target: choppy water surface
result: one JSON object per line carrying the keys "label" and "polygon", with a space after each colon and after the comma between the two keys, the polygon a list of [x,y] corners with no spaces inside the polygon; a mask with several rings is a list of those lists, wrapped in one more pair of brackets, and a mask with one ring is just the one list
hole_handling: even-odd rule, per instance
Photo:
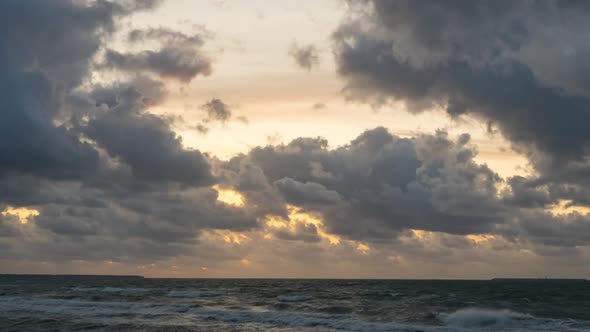
{"label": "choppy water surface", "polygon": [[93,277],[54,277],[0,276],[0,331],[61,331],[80,330],[107,331],[426,331],[590,331],[590,282],[578,281],[427,281],[329,280],[214,280],[192,279],[148,279]]}

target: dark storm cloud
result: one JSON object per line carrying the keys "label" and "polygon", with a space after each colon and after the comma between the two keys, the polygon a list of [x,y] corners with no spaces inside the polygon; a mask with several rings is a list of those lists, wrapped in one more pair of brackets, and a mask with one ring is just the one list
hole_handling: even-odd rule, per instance
{"label": "dark storm cloud", "polygon": [[[344,91],[349,99],[380,105],[393,101],[403,101],[410,112],[419,112],[432,107],[442,107],[452,117],[470,116],[486,123],[491,131],[496,129],[511,142],[515,150],[527,157],[536,174],[532,176],[507,178],[508,188],[500,194],[501,203],[484,200],[470,202],[470,206],[476,209],[500,205],[503,212],[497,215],[506,222],[496,226],[497,233],[521,244],[530,243],[546,253],[550,247],[588,245],[588,239],[581,235],[587,226],[589,216],[581,214],[555,216],[546,211],[556,205],[585,206],[590,205],[590,165],[589,161],[590,135],[586,124],[590,122],[590,96],[588,86],[588,69],[585,61],[574,61],[589,53],[585,35],[590,27],[587,18],[590,8],[586,2],[568,1],[390,1],[371,0],[349,2],[354,18],[340,26],[333,36],[337,67],[346,84]],[[456,195],[449,191],[443,196],[453,203]],[[472,228],[474,224],[460,226],[463,230]]]}
{"label": "dark storm cloud", "polygon": [[528,241],[538,243],[550,247],[571,247],[584,246],[590,244],[590,216],[577,213],[564,214],[555,216],[547,212],[525,212],[520,218],[520,222],[518,226],[520,231],[520,240],[525,242]]}
{"label": "dark storm cloud", "polygon": [[311,182],[302,183],[287,177],[276,181],[275,180],[274,184],[285,198],[288,201],[294,204],[302,206],[308,204],[318,204],[322,205],[327,204],[334,204],[338,202],[340,198],[337,192],[328,190],[322,185],[317,183]]}
{"label": "dark storm cloud", "polygon": [[154,8],[160,1],[149,0],[112,2],[108,1],[9,1],[0,2],[0,207],[3,212],[9,206],[34,208],[41,214],[22,225],[15,216],[0,214],[0,243],[4,257],[45,261],[90,260],[146,261],[193,253],[199,234],[206,229],[224,229],[245,230],[256,226],[256,214],[220,203],[215,190],[203,187],[215,183],[208,157],[196,150],[185,149],[167,120],[148,112],[147,108],[165,99],[167,90],[161,78],[173,77],[186,82],[196,75],[210,73],[210,62],[201,52],[202,38],[164,29],[133,31],[128,39],[134,43],[155,39],[162,48],[151,52],[128,55],[135,71],[132,76],[102,86],[87,80],[93,71],[104,69],[93,60],[105,49],[107,40],[116,32],[122,18],[135,12]]}
{"label": "dark storm cloud", "polygon": [[[590,203],[588,161],[584,159],[589,136],[585,128],[588,118],[583,76],[569,81],[561,75],[564,67],[540,74],[538,65],[527,65],[528,52],[540,43],[534,33],[543,22],[557,24],[562,13],[578,26],[585,10],[573,2],[508,2],[452,1],[443,6],[440,2],[362,1],[351,6],[363,10],[358,22],[346,24],[335,35],[335,49],[340,72],[347,80],[347,91],[352,98],[375,101],[404,100],[416,111],[433,104],[443,104],[451,115],[471,114],[499,127],[518,149],[526,153],[539,176],[502,179],[487,166],[475,162],[476,152],[467,133],[454,140],[444,132],[410,138],[396,137],[382,127],[366,131],[344,146],[330,149],[326,139],[300,137],[287,144],[259,146],[226,162],[185,147],[167,119],[148,111],[167,97],[166,79],[172,78],[184,83],[211,72],[211,60],[204,51],[206,36],[201,33],[191,35],[162,28],[131,31],[127,41],[137,46],[144,42],[158,47],[133,54],[109,49],[107,42],[127,15],[156,6],[160,1],[6,1],[0,2],[0,209],[26,206],[41,212],[24,225],[14,216],[0,214],[0,256],[36,261],[107,260],[134,263],[187,255],[198,255],[200,236],[211,230],[247,231],[260,228],[265,215],[289,216],[288,203],[323,217],[324,231],[372,244],[392,244],[416,229],[443,233],[445,252],[420,248],[431,257],[442,256],[456,248],[468,247],[470,242],[456,235],[487,233],[500,236],[515,244],[554,254],[588,245],[589,216],[578,213],[554,216],[545,209],[561,200],[570,200],[572,205]],[[320,226],[298,222],[293,228],[274,231],[275,238],[297,242],[318,243]],[[203,121],[227,122],[232,118],[232,110],[222,99],[212,99],[203,107],[208,116]],[[220,202],[212,184],[230,187],[244,195],[245,206],[236,207]],[[302,47],[293,56],[307,70],[318,64],[317,49]],[[113,83],[94,84],[90,74],[107,69],[118,70]],[[564,82],[569,90],[557,88],[547,82]],[[556,55],[541,56],[544,62]]]}
{"label": "dark storm cloud", "polygon": [[[98,151],[92,143],[80,139],[79,134],[83,133],[114,157],[130,166],[134,174],[154,181],[167,180],[183,181],[188,184],[202,184],[212,182],[208,163],[200,151],[187,151],[165,121],[143,111],[146,106],[161,100],[166,92],[161,82],[139,75],[129,83],[117,82],[108,87],[93,87],[87,96],[82,89],[74,90],[89,73],[92,59],[102,46],[104,39],[114,32],[119,18],[138,10],[151,9],[161,1],[94,2],[90,5],[82,5],[69,1],[6,1],[1,4],[2,23],[0,49],[1,90],[4,96],[0,102],[2,134],[6,136],[0,144],[0,176],[9,172],[73,179],[85,179],[102,167]],[[202,46],[202,40],[198,37],[161,29],[131,32],[135,42],[145,39],[159,39],[165,46],[174,44]],[[90,116],[89,123],[80,123],[84,116]],[[59,118],[63,125],[56,126],[53,121]]]}
{"label": "dark storm cloud", "polygon": [[293,59],[297,65],[304,69],[308,70],[308,71],[319,65],[320,58],[318,49],[313,45],[300,46],[295,43],[290,47],[289,54]]}
{"label": "dark storm cloud", "polygon": [[503,196],[506,204],[532,208],[539,207],[546,207],[554,202],[549,191],[545,188],[540,188],[538,184],[532,179],[519,176],[514,176],[507,181],[510,188],[510,192]]}
{"label": "dark storm cloud", "polygon": [[151,9],[158,1],[119,2],[97,1],[89,5],[79,5],[71,1],[62,0],[52,1],[9,1],[0,3],[0,142],[0,176],[9,173],[25,173],[60,178],[78,178],[95,170],[98,163],[98,154],[90,144],[83,142],[65,124],[56,126],[53,122],[63,116],[69,106],[70,95],[88,74],[93,55],[99,50],[104,39],[114,31],[117,19],[134,11]]}
{"label": "dark storm cloud", "polygon": [[[414,228],[460,234],[493,232],[495,223],[502,223],[503,206],[497,198],[495,185],[500,181],[499,177],[487,167],[478,165],[472,159],[475,154],[463,141],[457,143],[450,141],[442,131],[434,136],[421,136],[414,139],[405,139],[391,135],[382,127],[364,133],[344,147],[330,150],[323,139],[299,138],[286,145],[255,148],[248,155],[234,158],[230,164],[246,158],[258,167],[288,203],[302,206],[310,210],[322,212],[329,231],[355,239],[368,239],[391,238],[403,229]],[[331,176],[318,176],[318,167]]]}
{"label": "dark storm cloud", "polygon": [[0,176],[10,172],[41,173],[45,176],[62,177],[75,177],[94,168],[98,158],[97,154],[88,144],[82,143],[70,134],[65,127],[53,125],[52,120],[58,115],[68,91],[81,82],[89,65],[89,59],[98,49],[103,36],[112,31],[114,17],[122,12],[125,8],[106,1],[99,1],[93,6],[72,6],[70,1],[9,1],[0,3],[0,143]]}
{"label": "dark storm cloud", "polygon": [[143,96],[133,88],[129,88],[120,95],[120,103],[102,114],[91,120],[84,129],[85,134],[103,147],[111,156],[119,159],[131,167],[134,176],[151,181],[175,181],[187,184],[198,185],[211,184],[213,179],[210,170],[210,165],[204,156],[198,151],[191,151],[183,149],[181,141],[170,127],[168,123],[160,117],[144,112]]}
{"label": "dark storm cloud", "polygon": [[[216,229],[223,229],[246,230],[256,225],[255,219],[240,209],[225,205],[216,201],[217,195],[213,189],[185,189],[174,186],[161,188],[150,192],[137,193],[133,195],[123,195],[117,199],[116,203],[107,196],[103,196],[104,204],[100,206],[77,205],[72,202],[67,205],[54,204],[43,206],[37,224],[41,228],[49,230],[54,234],[77,237],[94,236],[106,236],[124,239],[145,239],[150,241],[161,242],[182,243],[195,240],[200,230],[207,228]],[[84,194],[83,190],[79,192]]]}
{"label": "dark storm cloud", "polygon": [[[258,215],[275,214],[288,218],[288,214],[281,210],[283,203],[291,204],[321,215],[327,232],[351,239],[379,245],[394,245],[412,229],[437,232],[441,248],[448,250],[471,247],[472,241],[456,235],[477,234],[492,234],[504,239],[510,247],[527,248],[542,256],[569,248],[574,251],[590,243],[585,231],[590,221],[590,215],[579,213],[555,215],[548,211],[558,199],[571,199],[574,206],[590,196],[578,186],[546,184],[533,177],[514,177],[504,180],[486,166],[475,162],[476,153],[468,134],[459,135],[454,141],[442,130],[433,135],[422,135],[412,138],[400,138],[389,133],[383,128],[377,128],[363,133],[343,147],[329,149],[327,140],[320,138],[298,138],[287,144],[254,148],[248,153],[217,164],[224,182],[231,185],[245,195],[248,206],[256,206],[250,211]],[[279,239],[309,241],[304,235],[310,232],[283,231],[275,234]],[[437,254],[431,251],[429,258]]]}
{"label": "dark storm cloud", "polygon": [[113,68],[127,72],[144,71],[152,72],[164,77],[177,79],[186,82],[190,81],[198,75],[209,76],[212,71],[212,61],[205,53],[202,49],[204,42],[202,35],[187,35],[183,33],[162,28],[157,29],[135,30],[129,33],[129,42],[138,43],[148,40],[155,40],[161,44],[161,48],[154,50],[147,50],[136,53],[123,53],[113,50],[107,50],[105,57],[104,67]]}
{"label": "dark storm cloud", "polygon": [[[498,127],[505,136],[523,149],[536,149],[551,156],[555,162],[578,160],[584,156],[590,142],[590,136],[584,124],[590,120],[590,96],[571,93],[540,79],[535,67],[525,62],[527,49],[545,35],[551,27],[565,38],[582,35],[589,25],[579,19],[581,13],[588,13],[589,7],[583,3],[562,1],[441,1],[374,1],[356,2],[352,7],[359,9],[358,20],[342,26],[334,35],[336,58],[340,74],[347,80],[346,90],[351,98],[376,102],[385,102],[389,100],[404,100],[413,111],[419,111],[429,106],[443,105],[451,116],[473,115]],[[559,64],[564,58],[547,59]]]}
{"label": "dark storm cloud", "polygon": [[311,243],[320,242],[320,237],[318,234],[317,228],[315,225],[311,224],[297,223],[293,230],[289,231],[284,231],[286,230],[279,231],[274,234],[277,238],[284,240],[291,241],[301,241]]}

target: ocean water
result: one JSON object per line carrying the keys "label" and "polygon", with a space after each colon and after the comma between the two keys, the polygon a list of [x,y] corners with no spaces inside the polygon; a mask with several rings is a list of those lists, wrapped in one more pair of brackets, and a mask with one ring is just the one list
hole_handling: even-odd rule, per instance
{"label": "ocean water", "polygon": [[0,331],[308,331],[432,331],[436,332],[481,331],[590,331],[590,281],[445,281],[388,280],[285,280],[155,279],[101,277],[22,276],[0,276]]}

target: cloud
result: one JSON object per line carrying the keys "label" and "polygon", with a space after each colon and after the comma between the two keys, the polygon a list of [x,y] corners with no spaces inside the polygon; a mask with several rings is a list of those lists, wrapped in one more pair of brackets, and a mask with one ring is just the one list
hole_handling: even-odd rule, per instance
{"label": "cloud", "polygon": [[176,181],[187,184],[198,185],[211,184],[213,180],[207,160],[199,151],[190,151],[183,148],[181,141],[164,120],[157,116],[144,112],[143,96],[132,87],[123,92],[121,103],[90,120],[84,128],[84,133],[106,150],[111,157],[117,158],[129,165],[134,176],[151,181]]}
{"label": "cloud", "polygon": [[[98,156],[89,144],[83,143],[73,137],[65,126],[56,126],[52,122],[66,105],[65,96],[85,78],[90,62],[90,57],[98,50],[102,37],[113,32],[115,19],[129,8],[101,0],[93,6],[72,6],[69,1],[57,1],[49,3],[44,1],[6,1],[0,4],[0,107],[0,136],[0,176],[13,172],[35,174],[58,178],[77,177],[96,168]],[[56,38],[45,38],[49,35]]]}
{"label": "cloud", "polygon": [[321,102],[316,102],[318,103],[314,103],[311,108],[314,110],[319,110],[324,109],[328,106],[326,104]]}
{"label": "cloud", "polygon": [[[330,232],[356,239],[374,239],[395,237],[401,230],[415,228],[459,234],[493,232],[496,223],[502,223],[503,208],[496,196],[496,186],[500,181],[499,177],[485,166],[478,165],[473,161],[474,151],[467,147],[450,141],[442,131],[435,136],[421,136],[414,139],[405,139],[391,135],[383,127],[365,132],[344,147],[331,150],[327,149],[327,142],[321,139],[296,139],[288,144],[254,149],[246,156],[235,157],[239,159],[246,159],[260,168],[268,182],[272,183],[288,203],[298,205],[323,214],[325,224]],[[325,174],[318,174],[317,170],[320,166]],[[233,159],[230,164],[238,161]]]}
{"label": "cloud", "polygon": [[[540,255],[560,247],[576,248],[589,245],[585,236],[575,234],[582,231],[590,218],[584,214],[556,215],[552,213],[552,193],[536,185],[533,178],[515,177],[504,180],[489,168],[474,161],[477,154],[468,134],[459,135],[454,141],[443,130],[431,135],[424,134],[411,138],[403,138],[392,135],[382,127],[364,132],[345,146],[329,150],[327,142],[321,138],[298,138],[289,143],[255,148],[218,166],[225,170],[224,179],[236,187],[255,169],[256,185],[240,186],[247,202],[256,206],[258,215],[281,214],[275,207],[281,204],[294,205],[321,217],[324,232],[373,247],[404,240],[408,233],[416,231],[428,234],[439,234],[443,246],[463,246],[477,240],[502,239],[506,246],[525,248]],[[279,196],[285,203],[267,200]],[[248,165],[249,173],[235,165]],[[283,218],[289,218],[285,212]]]}
{"label": "cloud", "polygon": [[[188,34],[164,28],[133,30],[124,42],[151,48],[136,52],[114,50],[109,41],[119,30],[122,20],[137,11],[154,9],[160,1],[35,1],[0,1],[0,265],[6,272],[21,265],[40,272],[39,261],[90,268],[108,260],[136,271],[142,266],[180,262],[213,272],[228,266],[263,274],[261,268],[271,266],[290,275],[328,271],[351,273],[406,271],[425,276],[452,265],[459,268],[485,263],[490,272],[550,266],[572,270],[589,262],[589,219],[583,208],[590,204],[587,149],[588,98],[583,81],[584,66],[574,78],[576,63],[542,71],[543,63],[558,63],[559,55],[551,51],[533,60],[529,54],[547,39],[550,26],[561,34],[584,25],[581,3],[553,2],[440,2],[368,1],[350,2],[357,18],[341,26],[333,37],[338,70],[346,82],[347,97],[370,102],[405,101],[414,113],[434,105],[443,106],[453,117],[472,116],[499,128],[517,150],[527,155],[537,174],[504,179],[476,159],[477,152],[467,133],[453,138],[443,131],[406,138],[393,135],[384,127],[367,130],[343,146],[331,147],[324,137],[299,137],[283,145],[276,139],[226,160],[185,147],[168,119],[151,111],[168,97],[168,89],[212,72],[213,63],[205,51],[207,33]],[[203,105],[207,122],[229,122],[235,114],[224,100],[213,98]],[[318,50],[312,46],[296,47],[292,55],[302,68],[311,69],[318,65]],[[38,211],[25,220],[8,211]],[[575,257],[577,263],[564,267],[563,256]],[[586,49],[576,44],[572,54],[580,58]],[[241,203],[232,205],[227,193],[234,193]],[[569,18],[572,26],[561,26],[561,16]],[[109,80],[92,80],[103,73]]]}
{"label": "cloud", "polygon": [[213,98],[208,101],[200,106],[200,109],[204,111],[206,116],[196,125],[188,127],[196,130],[202,134],[207,134],[210,129],[210,124],[214,122],[218,122],[222,124],[226,124],[230,120],[234,119],[243,123],[248,124],[249,121],[247,117],[242,115],[238,116],[234,116],[233,109],[221,99],[217,98]]}
{"label": "cloud", "polygon": [[321,238],[318,234],[317,228],[315,225],[311,224],[297,223],[292,231],[282,230],[275,233],[274,235],[278,238],[282,240],[293,241],[300,241],[314,243],[320,242]]}
{"label": "cloud", "polygon": [[126,72],[145,71],[154,73],[163,77],[176,79],[187,83],[198,75],[209,76],[212,71],[212,61],[202,49],[205,40],[200,34],[188,35],[183,33],[162,28],[153,29],[135,30],[129,33],[129,41],[133,43],[139,43],[147,40],[160,42],[161,46],[158,50],[146,50],[136,53],[123,53],[109,48],[106,52],[103,67],[117,69]]}
{"label": "cloud", "polygon": [[[4,259],[18,257],[29,261],[116,260],[123,262],[149,261],[194,253],[194,244],[205,229],[247,230],[256,226],[256,215],[245,209],[228,206],[218,201],[217,192],[209,187],[216,182],[208,157],[197,150],[186,149],[166,119],[149,112],[149,108],[165,99],[168,92],[164,79],[174,77],[184,81],[210,70],[210,62],[196,65],[202,41],[199,37],[163,29],[133,31],[130,37],[135,44],[145,40],[156,40],[162,48],[151,53],[125,54],[134,71],[132,76],[117,77],[110,83],[95,83],[88,77],[105,68],[95,61],[103,51],[108,51],[107,41],[116,33],[122,19],[138,11],[154,8],[161,1],[94,1],[90,3],[59,0],[55,1],[5,1],[0,4],[0,130],[0,179],[0,209],[35,210],[40,214],[22,224],[9,214],[1,216],[0,238]],[[179,58],[157,58],[167,54],[179,55]],[[171,60],[165,64],[157,59]]]}
{"label": "cloud", "polygon": [[229,120],[232,116],[232,112],[229,106],[220,99],[216,98],[213,98],[200,107],[207,113],[207,121],[218,121],[223,123]]}
{"label": "cloud", "polygon": [[296,64],[302,68],[309,71],[315,67],[319,66],[320,57],[318,49],[314,45],[300,46],[294,43],[289,51],[289,55],[293,58]]}
{"label": "cloud", "polygon": [[317,183],[311,182],[302,183],[294,180],[288,177],[275,181],[274,184],[285,198],[289,202],[300,206],[308,204],[314,205],[315,204],[334,204],[339,202],[340,198],[337,192],[328,190],[322,185]]}
{"label": "cloud", "polygon": [[[590,97],[586,79],[588,71],[584,62],[571,61],[588,53],[587,43],[583,42],[584,34],[590,27],[583,17],[587,15],[590,7],[582,2],[552,1],[499,1],[492,3],[480,1],[422,2],[369,0],[350,3],[352,18],[335,31],[333,37],[338,71],[345,81],[344,92],[348,98],[377,105],[397,101],[405,103],[409,112],[421,112],[433,108],[443,108],[452,118],[469,117],[481,120],[491,131],[496,129],[512,143],[513,149],[527,157],[534,171],[534,176],[508,179],[509,191],[503,198],[505,205],[533,210],[548,209],[562,201],[569,201],[574,205],[587,206],[590,202],[588,192],[590,135],[584,124],[590,120]],[[584,223],[573,217],[570,222]]]}
{"label": "cloud", "polygon": [[[578,36],[588,25],[579,19],[580,13],[590,9],[583,4],[541,1],[530,2],[514,1],[502,1],[491,3],[476,1],[452,1],[449,5],[430,0],[419,4],[408,1],[375,1],[363,1],[351,7],[360,9],[356,20],[341,26],[334,34],[336,58],[339,72],[347,82],[345,90],[350,98],[380,103],[392,100],[404,100],[410,109],[416,112],[438,105],[442,105],[451,116],[471,115],[498,127],[503,134],[518,147],[529,151],[533,149],[549,155],[556,163],[582,159],[590,142],[590,136],[581,124],[588,121],[589,96],[569,92],[538,74],[538,66],[525,62],[529,59],[524,55],[536,43],[546,37],[550,27],[563,36]],[[565,60],[553,57],[552,62],[559,64]],[[564,25],[564,18],[572,20],[570,25]]]}

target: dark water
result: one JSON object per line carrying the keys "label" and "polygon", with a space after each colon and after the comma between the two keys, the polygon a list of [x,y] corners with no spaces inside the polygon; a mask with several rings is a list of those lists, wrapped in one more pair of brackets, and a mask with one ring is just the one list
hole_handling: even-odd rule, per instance
{"label": "dark water", "polygon": [[408,281],[346,280],[213,280],[191,279],[147,279],[91,277],[52,277],[0,276],[0,331],[285,331],[590,331],[590,282],[578,281]]}

